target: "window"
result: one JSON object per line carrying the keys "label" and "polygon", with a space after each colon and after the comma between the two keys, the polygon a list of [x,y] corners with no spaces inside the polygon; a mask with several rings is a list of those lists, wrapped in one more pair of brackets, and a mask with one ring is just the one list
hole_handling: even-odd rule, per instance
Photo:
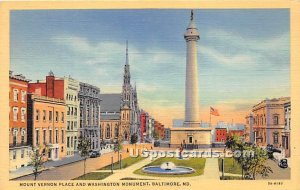
{"label": "window", "polygon": [[70,107],[68,107],[67,115],[70,115]]}
{"label": "window", "polygon": [[43,121],[46,121],[46,110],[43,110]]}
{"label": "window", "polygon": [[49,143],[52,143],[52,130],[50,128],[49,133]]}
{"label": "window", "polygon": [[16,89],[13,90],[14,96],[14,101],[18,101],[18,90]]}
{"label": "window", "polygon": [[115,129],[115,137],[116,139],[119,135],[118,126],[116,124]]}
{"label": "window", "polygon": [[193,137],[191,136],[189,136],[189,143],[193,143]]}
{"label": "window", "polygon": [[61,121],[64,122],[64,112],[61,112]]}
{"label": "window", "polygon": [[16,157],[16,151],[14,149],[13,154],[13,158],[15,161]]}
{"label": "window", "polygon": [[39,130],[37,128],[36,133],[36,145],[39,145]]}
{"label": "window", "polygon": [[70,145],[70,137],[67,137],[67,146],[69,149]]}
{"label": "window", "polygon": [[56,141],[54,142],[58,143],[58,129],[56,129],[56,136],[55,137]]}
{"label": "window", "polygon": [[67,121],[67,130],[70,130],[70,121]]}
{"label": "window", "polygon": [[40,115],[40,110],[38,108],[36,111],[36,119],[38,122]]}
{"label": "window", "polygon": [[77,116],[77,108],[75,108],[74,115]]}
{"label": "window", "polygon": [[46,130],[44,128],[43,133],[43,144],[46,144]]}
{"label": "window", "polygon": [[24,102],[26,101],[26,91],[21,91],[21,101]]}
{"label": "window", "polygon": [[61,152],[64,152],[64,147],[62,145],[61,150]]}
{"label": "window", "polygon": [[25,122],[26,110],[26,108],[21,108],[21,121],[24,122]]}
{"label": "window", "polygon": [[273,115],[273,123],[274,125],[278,125],[279,123],[279,116],[275,115],[274,117]]}
{"label": "window", "polygon": [[49,122],[52,122],[52,116],[53,118],[52,114],[52,111],[49,111]]}
{"label": "window", "polygon": [[71,137],[71,147],[73,147],[73,137]]}
{"label": "window", "polygon": [[13,138],[13,145],[16,146],[17,140],[17,131],[18,130],[14,129]]}
{"label": "window", "polygon": [[17,121],[18,119],[18,109],[19,108],[15,107],[13,109],[13,121]]}
{"label": "window", "polygon": [[62,138],[61,142],[64,143],[64,130],[61,130],[61,138]]}
{"label": "window", "polygon": [[57,110],[55,113],[55,121],[58,122],[59,114]]}
{"label": "window", "polygon": [[23,145],[25,143],[25,139],[26,131],[25,129],[22,129],[21,136],[21,144]]}
{"label": "window", "polygon": [[21,150],[21,158],[24,158],[24,155],[25,151],[23,150]]}
{"label": "window", "polygon": [[73,130],[73,121],[71,121],[71,130]]}
{"label": "window", "polygon": [[111,126],[107,125],[106,130],[106,137],[107,139],[110,138],[110,127]]}
{"label": "window", "polygon": [[273,139],[274,137],[273,141],[276,145],[278,142],[278,133],[275,132],[273,135]]}

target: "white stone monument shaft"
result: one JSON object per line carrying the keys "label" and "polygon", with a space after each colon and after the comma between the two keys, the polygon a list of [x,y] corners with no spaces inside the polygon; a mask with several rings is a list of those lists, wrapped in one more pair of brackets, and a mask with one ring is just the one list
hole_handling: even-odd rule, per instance
{"label": "white stone monument shaft", "polygon": [[185,88],[186,86],[185,93],[185,124],[192,126],[195,124],[199,123],[199,99],[198,80],[198,76],[197,53],[197,43],[200,38],[200,36],[197,28],[194,22],[193,13],[193,9],[191,12],[191,18],[190,23],[184,35],[186,42],[187,47],[186,51],[186,75]]}

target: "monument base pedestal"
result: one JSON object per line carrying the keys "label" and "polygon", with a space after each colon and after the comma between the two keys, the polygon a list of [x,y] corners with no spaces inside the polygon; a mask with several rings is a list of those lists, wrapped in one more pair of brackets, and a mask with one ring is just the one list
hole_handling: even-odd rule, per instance
{"label": "monument base pedestal", "polygon": [[185,121],[183,124],[183,127],[192,128],[197,128],[201,127],[201,123],[196,121],[197,122],[189,122]]}

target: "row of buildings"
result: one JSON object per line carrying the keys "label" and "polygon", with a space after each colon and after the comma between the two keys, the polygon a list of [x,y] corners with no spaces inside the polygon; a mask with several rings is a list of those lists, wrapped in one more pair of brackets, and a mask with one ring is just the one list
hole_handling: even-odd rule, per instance
{"label": "row of buildings", "polygon": [[258,145],[264,147],[268,145],[273,145],[273,147],[278,148],[282,150],[286,157],[290,157],[290,142],[291,120],[291,102],[290,97],[280,97],[282,98],[266,99],[257,104],[253,106],[251,111],[246,117],[245,140],[247,142],[253,143]]}
{"label": "row of buildings", "polygon": [[29,164],[31,148],[38,147],[40,148],[47,147],[49,155],[45,155],[46,159],[55,161],[67,156],[73,156],[77,150],[78,141],[80,137],[84,137],[90,140],[92,150],[100,150],[102,144],[121,142],[125,143],[130,141],[131,135],[137,135],[139,142],[149,141],[154,133],[154,125],[155,121],[152,117],[148,117],[146,124],[143,118],[146,112],[139,109],[136,87],[131,85],[131,78],[128,57],[128,49],[126,46],[126,62],[124,68],[123,84],[121,93],[113,94],[101,94],[99,88],[93,85],[78,81],[70,76],[66,77],[56,77],[51,70],[44,80],[39,80],[32,82],[23,75],[14,75],[11,70],[9,74],[9,87],[10,85],[9,99],[10,110],[9,117],[9,136],[10,170],[14,170]]}
{"label": "row of buildings", "polygon": [[[253,106],[249,113],[246,117],[245,116],[246,121],[245,125],[238,124],[237,126],[235,126],[225,123],[218,123],[218,124],[214,131],[214,144],[224,144],[228,136],[238,136],[242,141],[258,145],[258,146],[263,147],[270,145],[281,150],[283,155],[290,158],[290,142],[291,120],[291,104],[290,97],[282,97],[280,98],[266,99]],[[238,125],[241,127],[237,127]]]}

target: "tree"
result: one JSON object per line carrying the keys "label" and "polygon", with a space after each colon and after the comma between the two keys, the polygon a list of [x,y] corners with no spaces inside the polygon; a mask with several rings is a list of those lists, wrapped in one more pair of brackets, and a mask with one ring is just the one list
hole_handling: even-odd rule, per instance
{"label": "tree", "polygon": [[235,160],[241,165],[242,169],[242,175],[243,179],[245,178],[249,179],[253,179],[255,180],[257,174],[262,175],[260,176],[264,177],[268,176],[268,174],[273,172],[271,168],[270,167],[265,165],[265,163],[268,158],[268,156],[267,151],[255,145],[248,144],[240,141],[240,139],[234,136],[230,136],[232,137],[228,137],[226,142],[226,146],[231,149],[232,152],[238,151],[240,152],[240,156],[238,157],[234,157],[233,161],[234,160]]}
{"label": "tree", "polygon": [[117,152],[118,152],[118,160],[120,163],[120,152],[123,148],[122,143],[121,144],[120,140],[118,140],[116,145],[114,147],[114,151]]}
{"label": "tree", "polygon": [[79,137],[78,146],[78,150],[80,154],[80,156],[84,158],[84,176],[85,178],[86,168],[86,159],[88,158],[90,150],[91,150],[90,146],[91,146],[90,140],[85,137]]}
{"label": "tree", "polygon": [[154,140],[158,140],[159,139],[159,135],[157,131],[155,129],[153,132],[153,136]]}
{"label": "tree", "polygon": [[42,173],[43,165],[46,161],[45,162],[44,156],[47,155],[48,151],[48,149],[46,148],[38,147],[34,147],[32,152],[30,156],[31,161],[30,162],[29,164],[33,166],[34,181],[35,180],[36,180],[38,175]]}

